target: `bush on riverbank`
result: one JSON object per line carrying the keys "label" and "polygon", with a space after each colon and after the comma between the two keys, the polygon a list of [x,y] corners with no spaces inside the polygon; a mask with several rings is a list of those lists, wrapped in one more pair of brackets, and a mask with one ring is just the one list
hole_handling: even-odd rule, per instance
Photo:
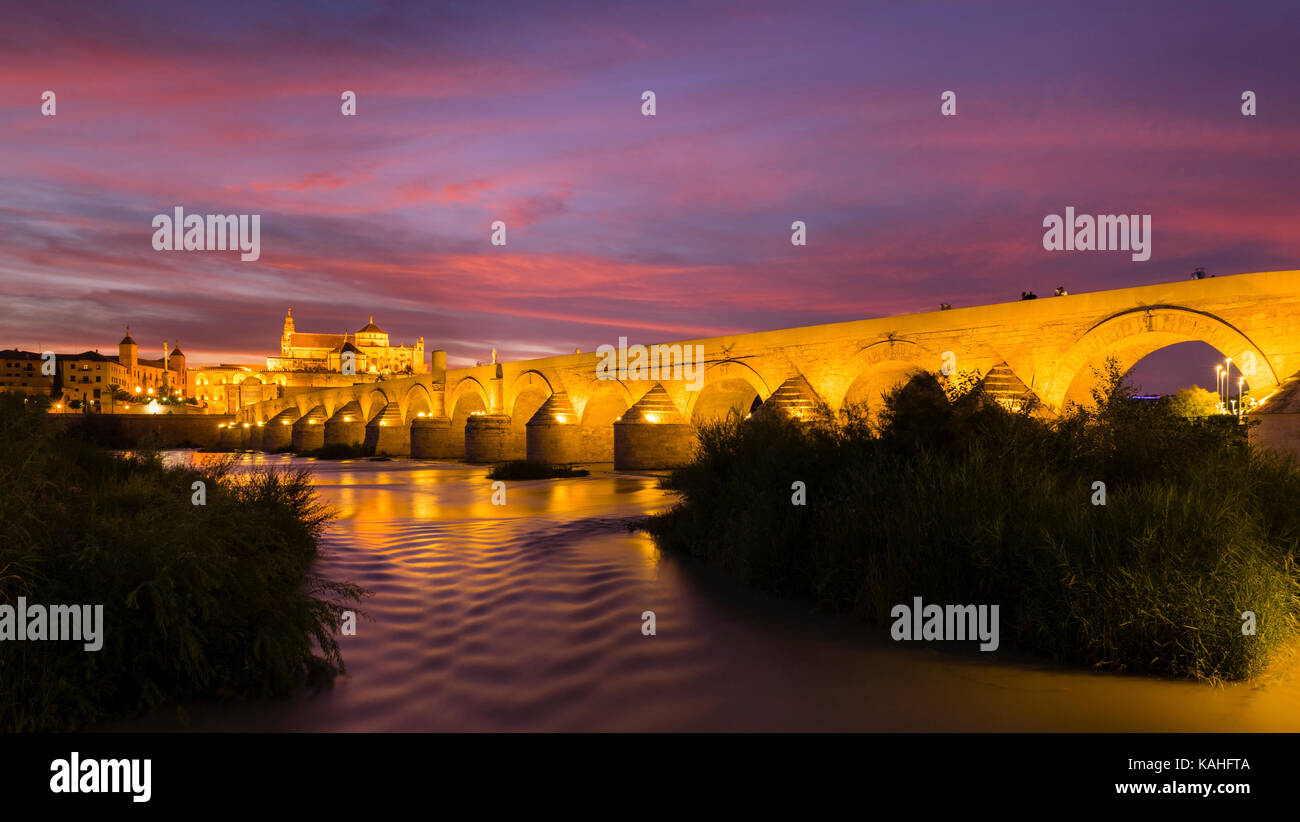
{"label": "bush on riverbank", "polygon": [[[664,549],[702,558],[773,594],[812,600],[827,610],[888,625],[891,607],[920,595],[926,603],[999,604],[1002,642],[1054,658],[1114,670],[1146,671],[1209,680],[1245,678],[1261,673],[1275,654],[1295,646],[1300,622],[1300,577],[1296,565],[1300,528],[1300,469],[1292,462],[1249,450],[1243,427],[1222,418],[1188,420],[1166,405],[1138,401],[1112,364],[1095,395],[1095,409],[1073,409],[1053,422],[1005,410],[973,386],[950,393],[932,375],[919,376],[889,396],[877,423],[855,407],[805,423],[760,414],[748,422],[736,418],[701,429],[698,458],[663,481],[683,495],[678,506],[649,520],[647,527]],[[793,482],[806,483],[807,505],[792,505]],[[1257,616],[1257,635],[1242,635],[1244,610]],[[1092,505],[1098,481],[1106,483],[1106,505]]]}
{"label": "bush on riverbank", "polygon": [[564,466],[556,466],[543,462],[527,460],[516,460],[494,465],[487,474],[487,478],[495,480],[520,480],[582,477],[590,475],[588,470]]}
{"label": "bush on riverbank", "polygon": [[[0,731],[68,731],[189,699],[283,695],[305,681],[327,680],[345,668],[335,636],[341,613],[365,593],[355,586],[318,579],[307,572],[317,553],[317,538],[332,513],[317,502],[308,473],[260,471],[242,478],[230,474],[230,461],[217,460],[198,468],[166,467],[156,455],[117,456],[63,431],[6,394],[0,399],[0,598],[0,604],[15,606],[20,596],[30,605],[103,605],[102,649],[88,653],[80,641],[0,641]],[[192,505],[192,482],[206,482],[206,505]]]}
{"label": "bush on riverbank", "polygon": [[335,460],[358,459],[366,457],[370,454],[364,446],[345,443],[330,443],[318,449],[305,451],[298,456],[322,460]]}

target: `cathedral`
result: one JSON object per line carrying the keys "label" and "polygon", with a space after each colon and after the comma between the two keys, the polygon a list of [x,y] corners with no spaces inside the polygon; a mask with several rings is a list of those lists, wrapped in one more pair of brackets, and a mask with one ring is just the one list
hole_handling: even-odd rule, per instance
{"label": "cathedral", "polygon": [[267,357],[267,371],[309,372],[320,371],[339,373],[342,369],[345,351],[353,354],[356,373],[404,375],[417,375],[429,372],[424,357],[424,340],[421,336],[412,347],[390,345],[388,333],[376,325],[372,314],[366,325],[354,333],[330,334],[297,332],[290,308],[285,315],[279,357]]}

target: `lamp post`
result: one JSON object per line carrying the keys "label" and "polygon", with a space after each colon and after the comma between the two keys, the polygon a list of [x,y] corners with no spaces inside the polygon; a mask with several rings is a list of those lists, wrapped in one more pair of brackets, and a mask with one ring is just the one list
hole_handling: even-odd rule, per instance
{"label": "lamp post", "polygon": [[1223,367],[1221,364],[1216,366],[1216,393],[1218,394],[1220,402],[1219,403],[1221,409],[1224,403],[1223,388]]}
{"label": "lamp post", "polygon": [[1245,381],[1244,376],[1239,378],[1238,383],[1238,416],[1240,417],[1244,412],[1244,407],[1243,403],[1242,390]]}
{"label": "lamp post", "polygon": [[1225,359],[1224,384],[1224,394],[1225,408],[1231,399],[1230,390],[1230,382],[1231,366],[1232,360],[1230,356]]}

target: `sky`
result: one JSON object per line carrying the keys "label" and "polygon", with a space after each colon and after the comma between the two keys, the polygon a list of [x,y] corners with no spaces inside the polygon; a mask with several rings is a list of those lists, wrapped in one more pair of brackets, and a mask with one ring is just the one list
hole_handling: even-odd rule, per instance
{"label": "sky", "polygon": [[[1025,289],[1046,297],[1060,284],[1074,293],[1184,279],[1199,265],[1218,275],[1299,268],[1300,3],[681,3],[62,3],[0,3],[0,348],[112,351],[126,324],[146,352],[179,339],[190,362],[256,362],[277,351],[285,309],[291,306],[300,332],[355,332],[371,314],[396,342],[446,349],[452,364],[543,356],[629,340],[649,343],[1016,300]],[[1152,256],[1044,250],[1043,219],[1072,205],[1080,213],[1151,214]],[[261,258],[252,262],[226,251],[155,251],[152,220],[179,205],[189,214],[261,214]],[[1145,388],[1159,390],[1211,371],[1212,349],[1190,344],[1148,357]],[[956,92],[957,116],[940,114],[940,93]],[[790,244],[792,221],[807,223],[807,246]],[[1257,93],[1257,116],[1241,115],[1243,90]],[[342,91],[356,92],[356,117],[340,113]],[[494,220],[507,223],[506,246],[489,243]],[[56,116],[41,116],[43,91],[56,92]],[[642,115],[643,91],[656,92],[656,115]]]}

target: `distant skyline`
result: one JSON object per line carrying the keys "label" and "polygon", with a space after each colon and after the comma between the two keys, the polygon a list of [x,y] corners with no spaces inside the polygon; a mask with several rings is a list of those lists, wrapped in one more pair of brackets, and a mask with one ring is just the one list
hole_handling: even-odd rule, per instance
{"label": "distant skyline", "polygon": [[[7,5],[0,40],[0,348],[111,349],[128,323],[145,352],[178,339],[193,362],[257,361],[275,352],[286,306],[305,331],[356,331],[371,313],[394,340],[447,349],[451,363],[544,356],[616,342],[675,340],[1015,300],[1026,289],[1047,299],[1060,284],[1075,293],[1186,279],[1197,265],[1219,275],[1300,268],[1300,177],[1295,4],[1102,3],[1048,8],[1037,4],[663,4],[279,4],[226,9],[193,2],[86,4]],[[151,244],[153,216],[179,206],[194,214],[261,214],[261,259],[247,263],[231,252],[156,252]],[[1118,252],[1046,252],[1042,219],[1070,206],[1082,213],[1150,213],[1153,251],[1145,263]],[[1156,353],[1139,368],[1139,382],[1160,393],[1194,381],[1213,388],[1212,350],[1191,346]],[[507,222],[508,246],[488,244],[493,220]],[[807,222],[808,246],[790,245],[791,221]],[[940,93],[957,93],[957,117],[940,116]],[[340,115],[342,91],[356,91],[358,116]],[[40,116],[41,93],[57,92],[57,116]],[[1242,91],[1256,92],[1258,116],[1241,116]],[[641,116],[642,91],[656,92],[657,115]]]}

